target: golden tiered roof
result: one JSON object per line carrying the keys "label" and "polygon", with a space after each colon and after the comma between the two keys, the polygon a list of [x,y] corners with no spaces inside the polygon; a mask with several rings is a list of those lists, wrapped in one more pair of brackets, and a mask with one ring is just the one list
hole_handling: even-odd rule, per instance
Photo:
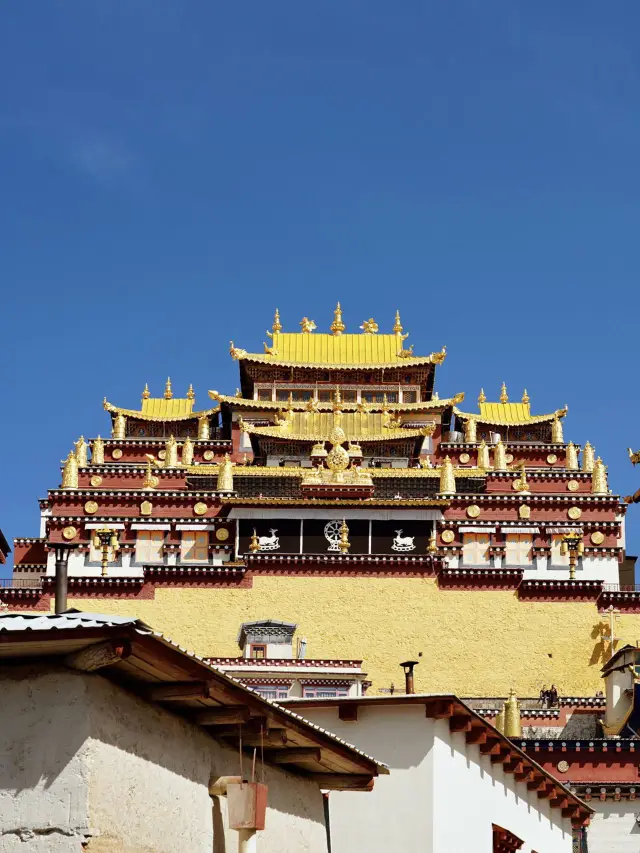
{"label": "golden tiered roof", "polygon": [[549,423],[566,415],[568,410],[566,406],[549,414],[533,415],[531,413],[529,397],[525,389],[521,402],[509,402],[505,385],[503,383],[499,402],[487,402],[484,391],[481,391],[478,401],[480,413],[464,413],[454,406],[454,413],[463,420],[472,419],[484,424],[499,426],[523,426],[542,423]]}
{"label": "golden tiered roof", "polygon": [[406,348],[404,342],[408,335],[404,334],[398,311],[391,334],[378,334],[378,326],[372,318],[362,322],[362,334],[345,334],[341,308],[338,302],[330,333],[315,333],[316,323],[305,317],[300,323],[301,331],[297,333],[283,333],[279,313],[276,309],[272,332],[267,332],[272,344],[264,344],[264,353],[250,353],[231,344],[230,353],[234,359],[286,366],[301,366],[313,368],[330,367],[344,369],[354,369],[360,367],[392,367],[443,363],[447,348],[423,357],[413,356],[413,346]]}
{"label": "golden tiered roof", "polygon": [[[260,436],[298,441],[309,441],[318,442],[325,441],[335,424],[335,414],[327,412],[296,412],[288,410],[275,426],[261,427],[241,422],[242,431]],[[430,434],[434,431],[434,424],[428,424],[420,428],[407,429],[398,424],[392,422],[387,413],[356,412],[342,412],[339,423],[348,440],[369,442],[416,438]]]}
{"label": "golden tiered roof", "polygon": [[175,398],[172,391],[171,380],[167,379],[164,395],[160,398],[152,398],[147,385],[142,394],[141,410],[132,410],[115,406],[105,398],[103,402],[104,409],[109,412],[138,420],[154,421],[158,422],[190,420],[213,414],[219,410],[219,405],[206,410],[194,411],[195,397],[192,385],[190,386],[185,398]]}
{"label": "golden tiered roof", "polygon": [[[460,393],[450,398],[441,398],[435,397],[431,400],[413,403],[366,403],[366,407],[369,412],[382,411],[386,409],[391,411],[416,412],[440,411],[464,401],[464,393]],[[260,400],[249,399],[237,396],[221,394],[215,390],[209,390],[209,396],[216,401],[235,405],[239,408],[250,408],[264,410],[282,410],[285,406],[295,411],[306,411],[309,407],[309,401],[293,401],[289,404],[282,401]],[[331,412],[334,405],[330,402],[324,402],[316,401],[313,406],[320,412]],[[353,402],[342,402],[342,410],[346,412],[355,411],[361,408],[361,404]]]}

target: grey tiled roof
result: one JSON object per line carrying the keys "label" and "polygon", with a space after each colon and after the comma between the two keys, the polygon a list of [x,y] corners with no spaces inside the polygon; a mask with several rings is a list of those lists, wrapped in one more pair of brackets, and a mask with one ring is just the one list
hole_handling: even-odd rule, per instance
{"label": "grey tiled roof", "polygon": [[139,624],[139,620],[131,617],[85,612],[70,611],[60,614],[14,613],[0,613],[0,631],[29,631],[58,630]]}

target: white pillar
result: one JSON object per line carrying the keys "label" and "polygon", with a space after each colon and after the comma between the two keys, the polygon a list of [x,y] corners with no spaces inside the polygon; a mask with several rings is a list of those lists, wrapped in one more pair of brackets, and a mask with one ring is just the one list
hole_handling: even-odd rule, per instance
{"label": "white pillar", "polygon": [[245,829],[238,831],[238,853],[257,853],[257,834],[256,830]]}

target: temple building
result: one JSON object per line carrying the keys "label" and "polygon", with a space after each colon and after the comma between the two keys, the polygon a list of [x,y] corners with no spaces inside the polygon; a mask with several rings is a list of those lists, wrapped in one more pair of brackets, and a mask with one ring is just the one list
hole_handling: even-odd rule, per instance
{"label": "temple building", "polygon": [[[285,332],[277,310],[261,352],[250,352],[231,342],[230,353],[240,369],[236,394],[209,391],[210,405],[197,407],[192,386],[179,398],[169,380],[156,398],[145,385],[139,409],[104,400],[111,423],[109,438],[77,439],[61,465],[61,482],[40,499],[41,536],[15,540],[14,586],[0,590],[0,598],[14,608],[51,610],[56,572],[66,571],[69,603],[85,610],[87,597],[101,613],[132,613],[157,625],[236,675],[306,695],[304,680],[267,667],[238,643],[239,630],[278,623],[292,625],[309,641],[307,662],[318,661],[317,687],[343,689],[340,661],[357,663],[347,675],[349,696],[364,693],[361,660],[365,660],[371,695],[391,686],[400,660],[420,655],[430,662],[428,689],[468,696],[505,695],[513,685],[520,695],[536,695],[542,684],[554,682],[566,693],[585,696],[596,692],[609,649],[599,633],[600,613],[613,604],[621,610],[620,636],[633,643],[640,627],[640,594],[621,590],[633,567],[625,555],[624,504],[608,487],[606,467],[592,446],[565,437],[566,405],[538,415],[525,390],[513,399],[504,384],[492,399],[480,392],[477,408],[460,393],[438,394],[435,375],[448,355],[443,346],[424,356],[415,353],[397,313],[385,333],[372,317],[348,332],[339,304],[325,333],[305,316],[296,331]],[[273,650],[277,660],[300,658],[297,641],[288,652]]]}

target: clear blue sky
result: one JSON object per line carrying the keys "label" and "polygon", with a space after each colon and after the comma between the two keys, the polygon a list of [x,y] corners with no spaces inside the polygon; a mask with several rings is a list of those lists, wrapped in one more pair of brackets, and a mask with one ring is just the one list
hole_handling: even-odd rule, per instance
{"label": "clear blue sky", "polygon": [[[640,446],[640,408],[637,386],[640,152],[640,4],[635,0],[607,4],[590,0],[458,0],[392,3],[381,0],[218,2],[207,0],[43,0],[3,4],[0,38],[0,218],[4,364],[2,501],[0,523],[7,537],[38,534],[38,497],[60,482],[58,463],[78,436],[109,431],[101,398],[135,407],[145,380],[158,395],[169,373],[178,391],[193,383],[203,406],[208,388],[235,391],[238,367],[227,355],[228,341],[259,350],[276,305],[290,331],[305,314],[326,329],[339,298],[352,331],[370,315],[389,330],[397,307],[418,354],[448,345],[449,355],[437,378],[441,395],[464,391],[473,404],[481,385],[494,400],[504,379],[515,397],[526,385],[537,413],[569,404],[565,435],[581,443],[589,438],[609,466],[611,486],[623,495],[640,487],[640,477],[625,457],[627,445]],[[640,507],[628,512],[630,551],[640,550]]]}

